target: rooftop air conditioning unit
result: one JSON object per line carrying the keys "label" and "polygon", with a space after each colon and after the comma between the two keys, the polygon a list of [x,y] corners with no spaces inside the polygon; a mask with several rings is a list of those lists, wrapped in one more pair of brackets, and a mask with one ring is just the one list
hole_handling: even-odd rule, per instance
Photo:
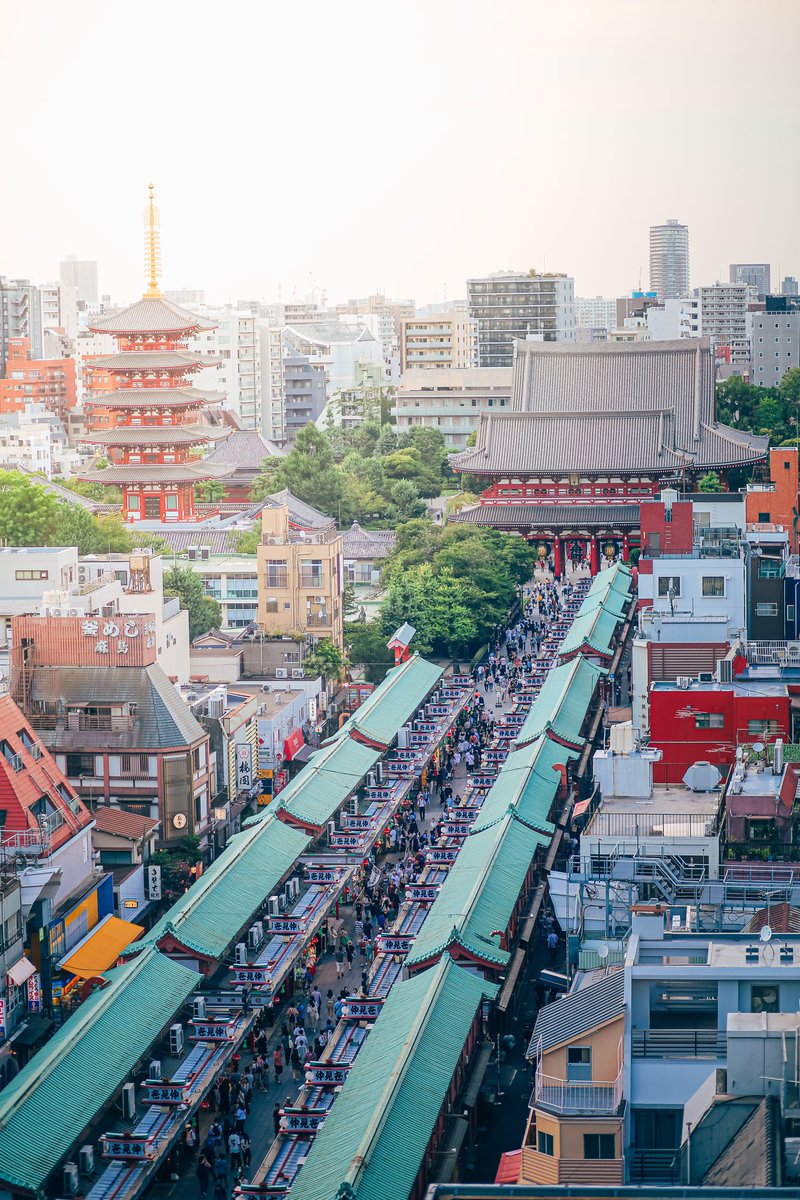
{"label": "rooftop air conditioning unit", "polygon": [[286,881],[285,890],[287,901],[291,902],[297,899],[299,895],[299,880],[295,875]]}
{"label": "rooftop air conditioning unit", "polygon": [[247,944],[250,949],[256,949],[259,945],[261,940],[256,926],[251,926],[247,934]]}
{"label": "rooftop air conditioning unit", "polygon": [[374,788],[376,785],[376,776],[374,771],[372,771],[367,774],[366,784],[368,788]]}
{"label": "rooftop air conditioning unit", "polygon": [[197,547],[193,546],[189,546],[187,551],[189,560],[192,561],[196,560],[197,556]]}
{"label": "rooftop air conditioning unit", "polygon": [[288,679],[288,670],[285,668],[276,668],[275,671],[276,678],[284,679]]}
{"label": "rooftop air conditioning unit", "polygon": [[195,996],[192,1001],[192,1011],[193,1019],[199,1021],[204,1021],[206,1018],[206,1000],[204,996]]}
{"label": "rooftop air conditioning unit", "polygon": [[92,1175],[94,1171],[94,1144],[85,1144],[80,1148],[79,1155],[79,1162],[80,1174],[86,1176]]}
{"label": "rooftop air conditioning unit", "polygon": [[784,758],[784,743],[782,738],[777,738],[774,744],[772,764],[772,774],[779,775],[783,772]]}
{"label": "rooftop air conditioning unit", "polygon": [[304,675],[302,668],[292,668],[292,679],[302,679]]}
{"label": "rooftop air conditioning unit", "polygon": [[184,1037],[184,1033],[183,1026],[179,1023],[175,1023],[170,1027],[169,1036],[169,1047],[171,1056],[179,1056],[183,1053]]}
{"label": "rooftop air conditioning unit", "polygon": [[245,942],[241,942],[236,944],[234,953],[235,957],[235,964],[238,966],[243,966],[247,965],[247,946]]}
{"label": "rooftop air conditioning unit", "polygon": [[698,672],[698,681],[701,683],[714,683],[714,672]]}
{"label": "rooftop air conditioning unit", "polygon": [[259,943],[263,941],[264,935],[264,929],[263,922],[259,920],[260,921],[256,921],[252,927],[257,933]]}
{"label": "rooftop air conditioning unit", "polygon": [[399,729],[397,736],[397,745],[398,749],[407,749],[409,745],[409,731],[405,726]]}
{"label": "rooftop air conditioning unit", "polygon": [[327,822],[327,830],[329,841],[336,832],[336,826],[335,821],[332,820]]}
{"label": "rooftop air conditioning unit", "polygon": [[277,916],[279,912],[279,900],[278,896],[274,895],[269,897],[267,904],[267,911],[270,916]]}
{"label": "rooftop air conditioning unit", "polygon": [[375,779],[377,785],[380,786],[383,781],[383,766],[382,762],[375,763],[374,772]]}
{"label": "rooftop air conditioning unit", "polygon": [[162,1078],[162,1063],[160,1059],[154,1059],[150,1061],[148,1071],[148,1078],[155,1080]]}
{"label": "rooftop air conditioning unit", "polygon": [[281,892],[278,897],[278,907],[280,913],[285,913],[287,906],[285,892]]}
{"label": "rooftop air conditioning unit", "polygon": [[800,659],[800,641],[787,641],[786,646],[786,652],[787,658],[794,659]]}
{"label": "rooftop air conditioning unit", "polygon": [[64,1165],[62,1176],[62,1182],[64,1195],[68,1197],[76,1196],[78,1192],[79,1182],[79,1176],[77,1163],[69,1162]]}
{"label": "rooftop air conditioning unit", "polygon": [[733,664],[731,659],[727,658],[718,660],[716,673],[718,682],[723,683],[731,683],[733,679]]}
{"label": "rooftop air conditioning unit", "polygon": [[692,678],[688,676],[678,676],[676,679],[676,687],[683,690],[690,688],[692,682]]}
{"label": "rooftop air conditioning unit", "polygon": [[225,703],[223,697],[218,695],[212,695],[208,700],[208,714],[209,718],[221,719],[224,713]]}
{"label": "rooftop air conditioning unit", "polygon": [[123,1118],[129,1121],[134,1119],[136,1106],[135,1095],[135,1086],[131,1081],[123,1085],[121,1093],[121,1106]]}
{"label": "rooftop air conditioning unit", "polygon": [[211,548],[208,546],[201,546],[200,549],[200,555],[201,559],[206,560],[210,559],[211,552]]}

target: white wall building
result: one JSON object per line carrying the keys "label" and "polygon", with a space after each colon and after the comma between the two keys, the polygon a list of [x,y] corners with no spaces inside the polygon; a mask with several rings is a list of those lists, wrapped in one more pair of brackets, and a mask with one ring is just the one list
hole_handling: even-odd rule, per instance
{"label": "white wall building", "polygon": [[577,329],[613,329],[616,325],[616,300],[599,296],[591,298],[575,298],[575,316]]}
{"label": "white wall building", "polygon": [[0,426],[0,469],[13,469],[19,466],[34,472],[41,472],[49,478],[53,475],[51,432],[48,424],[38,424],[26,419],[23,413],[3,414]]}
{"label": "white wall building", "polygon": [[324,368],[327,398],[331,399],[336,390],[352,388],[356,385],[359,373],[356,369],[362,364],[376,364],[384,371],[383,346],[364,324],[351,327],[339,321],[322,324],[309,322],[293,326],[289,325],[284,330],[284,341],[294,354],[307,357],[311,360],[318,360]]}
{"label": "white wall building", "polygon": [[261,341],[257,329],[257,319],[252,313],[229,308],[217,309],[201,308],[202,315],[217,323],[216,328],[198,333],[187,345],[190,350],[218,360],[220,365],[203,368],[192,377],[192,384],[197,388],[225,393],[224,406],[235,414],[243,429],[261,429],[262,412],[261,401]]}
{"label": "white wall building", "polygon": [[800,367],[800,309],[789,309],[782,311],[765,311],[752,313],[751,363],[750,382],[764,387],[777,387],[787,370]]}
{"label": "white wall building", "polygon": [[257,325],[260,349],[261,369],[261,431],[264,436],[280,445],[286,441],[285,383],[282,326],[259,320]]}

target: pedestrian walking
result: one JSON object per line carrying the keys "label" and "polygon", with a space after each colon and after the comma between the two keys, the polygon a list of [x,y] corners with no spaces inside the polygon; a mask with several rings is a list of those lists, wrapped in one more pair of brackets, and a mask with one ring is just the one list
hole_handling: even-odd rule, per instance
{"label": "pedestrian walking", "polygon": [[235,1131],[230,1134],[228,1141],[228,1146],[230,1161],[230,1165],[235,1177],[238,1176],[241,1163],[241,1139],[239,1133]]}
{"label": "pedestrian walking", "polygon": [[559,941],[558,936],[555,930],[551,930],[547,937],[547,945],[551,961],[555,962],[557,955]]}
{"label": "pedestrian walking", "polygon": [[275,1137],[277,1137],[280,1131],[281,1111],[280,1106],[277,1102],[274,1107],[272,1116],[274,1132]]}
{"label": "pedestrian walking", "polygon": [[276,1083],[280,1085],[284,1067],[284,1061],[281,1047],[277,1046],[273,1053],[273,1065],[275,1073]]}
{"label": "pedestrian walking", "polygon": [[343,947],[340,944],[336,951],[335,956],[337,979],[342,978],[344,971],[345,952]]}
{"label": "pedestrian walking", "polygon": [[197,1171],[199,1186],[201,1200],[207,1200],[212,1174],[212,1165],[207,1153],[204,1150],[199,1157]]}

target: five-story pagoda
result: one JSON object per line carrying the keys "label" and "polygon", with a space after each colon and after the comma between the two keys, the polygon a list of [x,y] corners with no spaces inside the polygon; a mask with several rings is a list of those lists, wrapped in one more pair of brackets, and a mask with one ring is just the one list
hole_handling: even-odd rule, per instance
{"label": "five-story pagoda", "polygon": [[215,363],[187,350],[184,343],[198,331],[213,328],[214,324],[164,299],[159,288],[160,254],[157,213],[150,184],[146,223],[146,263],[149,285],[142,299],[119,313],[92,321],[91,330],[110,334],[118,342],[119,352],[90,361],[89,394],[83,403],[91,428],[82,441],[102,449],[110,461],[106,469],[81,472],[83,479],[123,489],[123,515],[127,521],[183,522],[197,520],[194,509],[194,485],[232,473],[233,465],[206,462],[198,452],[215,436],[213,427],[199,422],[208,403],[221,397],[192,387],[191,376],[198,368]]}

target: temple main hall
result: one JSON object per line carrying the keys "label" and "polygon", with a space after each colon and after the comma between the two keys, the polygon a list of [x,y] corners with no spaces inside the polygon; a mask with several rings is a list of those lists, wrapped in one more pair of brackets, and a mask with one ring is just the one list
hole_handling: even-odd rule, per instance
{"label": "temple main hall", "polygon": [[541,558],[549,557],[558,575],[569,561],[587,561],[595,574],[602,557],[628,561],[631,549],[639,545],[639,504],[668,486],[689,492],[704,474],[715,469],[723,480],[732,468],[752,467],[767,457],[769,440],[716,422],[714,360],[708,338],[659,342],[574,344],[518,341],[510,410],[481,415],[476,445],[449,457],[454,470],[487,482],[479,504],[460,510],[451,521],[513,531],[538,544]]}

